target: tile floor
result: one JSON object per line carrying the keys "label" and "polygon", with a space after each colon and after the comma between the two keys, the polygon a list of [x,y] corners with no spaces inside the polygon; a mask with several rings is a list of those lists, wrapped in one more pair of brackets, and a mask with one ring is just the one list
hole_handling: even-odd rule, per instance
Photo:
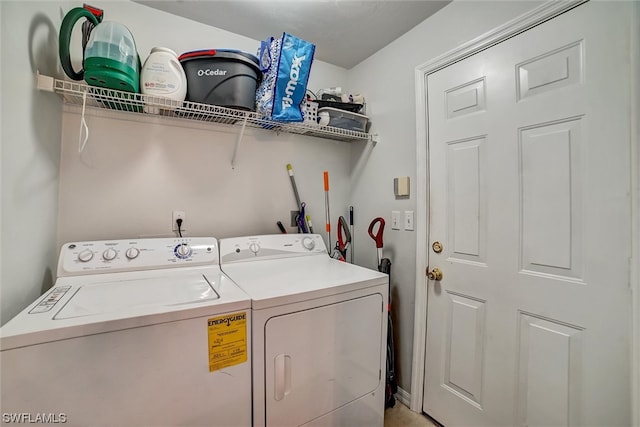
{"label": "tile floor", "polygon": [[407,406],[397,401],[393,408],[389,408],[385,410],[385,414],[384,427],[438,427],[438,424],[433,423],[430,419],[423,415],[412,411]]}

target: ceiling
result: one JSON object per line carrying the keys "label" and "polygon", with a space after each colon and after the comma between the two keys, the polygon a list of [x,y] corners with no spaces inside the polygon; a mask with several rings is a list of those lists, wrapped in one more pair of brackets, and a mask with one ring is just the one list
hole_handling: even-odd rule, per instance
{"label": "ceiling", "polygon": [[316,45],[315,59],[349,69],[385,46],[439,10],[452,0],[422,0],[414,1],[392,0],[371,0],[367,1],[345,0],[241,0],[229,1],[195,0],[133,0],[138,3],[257,40],[261,40],[287,32]]}

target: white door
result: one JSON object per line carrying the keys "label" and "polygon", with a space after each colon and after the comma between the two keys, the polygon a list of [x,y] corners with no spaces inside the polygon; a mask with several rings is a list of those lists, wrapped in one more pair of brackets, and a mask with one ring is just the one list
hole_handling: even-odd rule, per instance
{"label": "white door", "polygon": [[[442,280],[428,280],[427,337],[423,410],[446,426],[483,425],[571,426],[588,425],[607,426],[630,425],[630,332],[631,306],[629,282],[630,242],[630,141],[628,45],[630,2],[591,2],[428,76],[429,186],[430,211],[428,268],[442,270]],[[436,240],[444,247],[438,254],[431,247]]]}

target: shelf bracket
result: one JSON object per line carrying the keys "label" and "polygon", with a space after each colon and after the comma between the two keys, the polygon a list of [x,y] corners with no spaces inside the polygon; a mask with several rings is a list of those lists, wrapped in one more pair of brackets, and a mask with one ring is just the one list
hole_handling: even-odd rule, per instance
{"label": "shelf bracket", "polygon": [[54,87],[55,81],[53,77],[46,76],[39,73],[39,70],[37,70],[36,77],[36,85],[38,89],[43,91],[54,92]]}
{"label": "shelf bracket", "polygon": [[240,143],[242,141],[247,122],[248,118],[249,117],[245,115],[241,129],[237,139],[235,145],[231,161],[231,165],[232,169],[235,169],[236,160]]}

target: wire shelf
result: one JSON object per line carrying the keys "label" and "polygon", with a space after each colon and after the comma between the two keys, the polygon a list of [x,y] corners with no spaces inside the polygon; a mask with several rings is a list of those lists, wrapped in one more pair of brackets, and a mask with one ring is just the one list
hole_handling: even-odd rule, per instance
{"label": "wire shelf", "polygon": [[91,86],[82,83],[56,79],[38,74],[38,88],[60,94],[66,103],[74,105],[84,105],[88,107],[129,112],[129,113],[161,116],[203,122],[210,122],[234,126],[243,126],[287,133],[305,135],[341,141],[348,141],[368,140],[372,139],[370,134],[363,132],[342,129],[329,126],[316,126],[312,123],[281,123],[262,118],[258,113],[211,105],[184,101],[180,102],[167,98],[126,92]]}

